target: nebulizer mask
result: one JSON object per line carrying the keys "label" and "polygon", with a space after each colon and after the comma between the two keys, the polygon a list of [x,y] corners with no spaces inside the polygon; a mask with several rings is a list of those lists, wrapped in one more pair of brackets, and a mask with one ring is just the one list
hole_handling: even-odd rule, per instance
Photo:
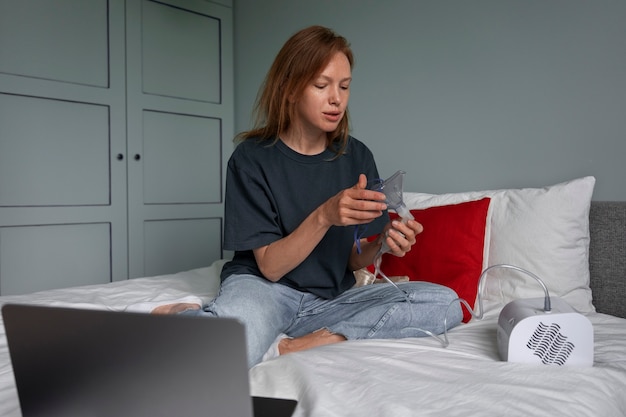
{"label": "nebulizer mask", "polygon": [[[388,208],[395,211],[404,223],[415,219],[410,211],[406,206],[403,199],[403,182],[405,171],[400,170],[385,180],[376,180],[368,185],[368,189],[381,192],[385,194],[385,202]],[[411,297],[409,293],[401,288],[391,279],[384,274],[380,268],[383,254],[391,250],[383,238],[382,244],[375,257],[373,262],[375,269],[374,274],[374,280],[379,276],[392,285],[404,296],[406,302],[411,305]],[[425,334],[440,340],[443,346],[448,346],[447,335],[443,342],[437,335],[428,330],[416,327],[405,327],[402,332],[406,332],[407,336],[419,333]],[[410,306],[408,310],[409,318],[409,323],[413,323],[413,310]],[[360,247],[358,241],[357,227],[355,230],[355,241],[357,245],[357,250],[360,254]],[[448,305],[448,310],[455,303],[459,303],[459,299],[456,299]],[[444,320],[444,329],[447,329],[447,319],[448,313],[447,311]]]}
{"label": "nebulizer mask", "polygon": [[[380,192],[385,194],[385,202],[388,208],[393,210],[399,215],[403,222],[407,222],[414,219],[410,211],[406,206],[403,200],[403,182],[405,171],[399,170],[386,180],[377,179],[368,185],[369,189]],[[400,291],[404,292],[390,279],[380,270],[380,266],[382,259],[382,255],[390,250],[384,239],[382,244],[374,259],[374,278],[379,276],[396,287]],[[360,249],[358,241],[357,231],[355,229],[355,240],[357,244],[357,249]]]}
{"label": "nebulizer mask", "polygon": [[379,180],[374,182],[370,189],[384,193],[386,198],[385,201],[389,209],[393,210],[401,217],[403,222],[414,219],[410,211],[406,206],[403,200],[403,180],[406,173],[405,171],[399,170],[386,180]]}

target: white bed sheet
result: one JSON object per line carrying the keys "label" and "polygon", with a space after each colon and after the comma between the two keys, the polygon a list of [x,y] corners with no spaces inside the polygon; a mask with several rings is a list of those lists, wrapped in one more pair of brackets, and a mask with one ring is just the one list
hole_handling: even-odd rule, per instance
{"label": "white bed sheet", "polygon": [[[350,341],[283,356],[260,364],[250,371],[251,391],[252,395],[294,398],[300,402],[294,416],[394,416],[592,416],[597,417],[626,416],[626,320],[597,313],[588,315],[594,327],[595,345],[595,362],[593,368],[581,368],[514,364],[499,361],[495,343],[496,312],[491,312],[483,321],[474,321],[450,331],[450,346],[444,349],[432,338],[393,340]],[[219,274],[223,261],[219,261],[210,267],[166,276],[136,279],[108,284],[48,291],[22,296],[0,297],[0,305],[10,302],[63,306],[121,311],[144,302],[168,302],[194,295],[206,303],[218,292]],[[0,334],[0,416],[21,417],[3,325]]]}
{"label": "white bed sheet", "polygon": [[250,371],[252,395],[295,398],[300,402],[295,416],[391,416],[395,417],[412,416],[589,416],[626,416],[626,320],[594,312],[588,316],[594,327],[595,347],[594,366],[589,368],[515,364],[499,361],[496,343],[497,312],[480,321],[473,321],[449,332],[450,345],[444,349],[434,338],[350,341],[284,356],[260,364]]}

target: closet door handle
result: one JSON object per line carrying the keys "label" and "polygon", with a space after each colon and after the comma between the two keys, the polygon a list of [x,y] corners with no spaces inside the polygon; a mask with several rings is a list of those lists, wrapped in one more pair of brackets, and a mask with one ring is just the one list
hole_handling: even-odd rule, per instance
{"label": "closet door handle", "polygon": [[142,158],[141,157],[140,154],[135,154],[134,157],[135,160],[138,161]]}
{"label": "closet door handle", "polygon": [[124,155],[120,153],[121,154],[117,154],[116,158],[117,160],[122,161],[124,159]]}

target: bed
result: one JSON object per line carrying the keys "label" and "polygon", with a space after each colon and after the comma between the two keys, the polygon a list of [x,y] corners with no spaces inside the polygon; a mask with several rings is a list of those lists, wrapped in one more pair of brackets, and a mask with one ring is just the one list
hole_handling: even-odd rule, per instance
{"label": "bed", "polygon": [[[528,269],[543,279],[552,296],[558,296],[586,317],[593,324],[594,350],[593,367],[525,364],[500,361],[496,345],[496,327],[499,311],[511,300],[541,295],[542,291],[533,280],[505,269],[496,269],[486,276],[482,295],[484,317],[480,320],[466,314],[465,323],[448,332],[449,346],[445,347],[431,337],[390,340],[355,340],[282,356],[264,362],[249,370],[251,394],[297,399],[299,403],[295,416],[566,416],[626,416],[626,307],[622,301],[626,293],[626,202],[591,202],[595,178],[585,177],[542,188],[480,191],[439,195],[405,192],[405,203],[425,226],[425,232],[409,255],[401,260],[386,259],[382,266],[387,275],[420,279],[429,274],[454,288],[477,308],[476,285],[480,272],[490,265],[511,264]],[[14,302],[121,311],[147,311],[155,305],[180,300],[208,302],[219,290],[219,273],[225,260],[220,260],[208,267],[165,276],[148,277],[107,284],[45,291],[27,295],[0,297],[0,304]],[[0,416],[21,416],[3,329],[0,338]]]}

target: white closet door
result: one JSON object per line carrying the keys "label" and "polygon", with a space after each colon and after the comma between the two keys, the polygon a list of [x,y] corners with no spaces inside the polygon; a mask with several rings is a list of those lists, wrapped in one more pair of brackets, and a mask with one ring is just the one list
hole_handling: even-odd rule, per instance
{"label": "white closet door", "polygon": [[0,2],[0,296],[72,285],[103,283],[127,278],[126,177],[125,160],[126,134],[125,130],[124,15],[124,0],[22,0]]}
{"label": "white closet door", "polygon": [[163,274],[204,266],[224,255],[221,247],[225,161],[233,150],[232,2],[196,0],[22,0],[0,2],[0,296],[74,285],[102,283],[141,276]]}
{"label": "white closet door", "polygon": [[128,176],[130,277],[165,274],[205,266],[222,256],[223,185],[226,160],[232,151],[233,126],[232,35],[232,8],[207,1],[171,1],[129,0],[127,6],[128,147],[129,157]]}

